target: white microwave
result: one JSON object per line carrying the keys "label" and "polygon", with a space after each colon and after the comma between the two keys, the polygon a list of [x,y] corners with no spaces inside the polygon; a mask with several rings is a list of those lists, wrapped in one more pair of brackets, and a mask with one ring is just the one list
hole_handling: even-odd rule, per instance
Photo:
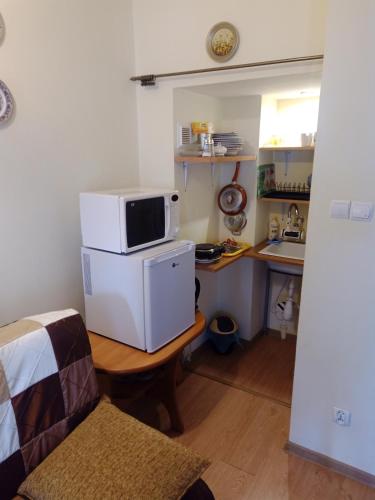
{"label": "white microwave", "polygon": [[124,254],[132,252],[175,239],[179,230],[179,196],[178,191],[170,191],[150,189],[122,189],[120,190],[112,190],[80,193],[80,211],[82,238],[83,246],[96,249],[103,250],[120,254]]}

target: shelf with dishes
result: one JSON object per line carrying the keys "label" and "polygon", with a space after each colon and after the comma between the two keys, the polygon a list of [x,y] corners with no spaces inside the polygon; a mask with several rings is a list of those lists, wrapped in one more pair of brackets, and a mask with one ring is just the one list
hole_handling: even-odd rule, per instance
{"label": "shelf with dishes", "polygon": [[312,178],[312,174],[307,175],[305,182],[300,174],[292,180],[286,178],[286,172],[283,180],[278,172],[278,179],[277,177],[276,167],[275,163],[267,163],[258,166],[257,175],[257,188],[258,200],[271,203],[297,203],[303,205],[309,205],[310,201],[310,195]]}
{"label": "shelf with dishes", "polygon": [[222,163],[231,163],[239,161],[254,161],[258,158],[254,155],[238,155],[234,156],[230,155],[231,156],[215,156],[207,157],[197,156],[175,156],[175,162],[178,163],[204,164],[208,164],[215,163],[213,164]]}
{"label": "shelf with dishes", "polygon": [[303,199],[290,197],[286,198],[279,198],[273,197],[267,196],[269,197],[262,197],[258,199],[263,202],[274,203],[286,203],[288,204],[293,203],[297,203],[300,205],[308,205],[310,204],[310,200],[305,200]]}
{"label": "shelf with dishes", "polygon": [[175,156],[175,162],[182,165],[184,169],[184,187],[186,192],[188,180],[188,169],[190,165],[210,165],[212,178],[214,177],[214,169],[216,164],[231,164],[239,162],[250,161],[254,161],[258,158],[254,155],[231,155],[227,156]]}
{"label": "shelf with dishes", "polygon": [[297,203],[303,205],[309,205],[310,201],[310,187],[305,185],[303,188],[303,191],[299,190],[293,191],[286,191],[278,190],[272,191],[259,197],[259,200],[270,203]]}
{"label": "shelf with dishes", "polygon": [[315,146],[264,146],[259,148],[259,151],[262,152],[270,151],[271,152],[284,152],[303,151],[309,151],[313,152],[315,148],[313,147]]}

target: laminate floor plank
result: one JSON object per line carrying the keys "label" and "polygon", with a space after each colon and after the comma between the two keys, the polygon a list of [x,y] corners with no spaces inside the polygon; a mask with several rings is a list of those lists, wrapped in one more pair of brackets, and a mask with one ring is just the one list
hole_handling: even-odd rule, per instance
{"label": "laminate floor plank", "polygon": [[[202,365],[209,368],[211,378],[189,372],[177,389],[177,397],[186,431],[177,437],[168,431],[170,425],[167,411],[149,396],[133,403],[133,407],[123,408],[143,421],[169,434],[177,441],[209,458],[213,462],[203,477],[215,495],[216,500],[375,500],[375,490],[322,467],[287,453],[283,448],[288,439],[290,420],[290,409],[285,402],[280,403],[280,398],[292,393],[291,383],[294,346],[270,336],[258,339],[243,351],[236,351],[230,356],[218,355],[205,345],[207,357],[201,357]],[[267,397],[258,397],[250,389],[241,390],[232,385],[244,383],[250,371],[251,387],[267,392]],[[288,363],[279,358],[286,353],[289,358]],[[221,377],[225,379],[224,384],[212,379]],[[279,376],[284,379],[280,383],[275,379]]]}
{"label": "laminate floor plank", "polygon": [[283,449],[288,437],[290,416],[290,409],[273,401],[258,397],[246,392],[195,374],[189,374],[179,387],[177,396],[185,424],[185,432],[173,439],[211,459],[212,464],[203,476],[218,500],[375,500],[375,490],[344,477],[327,469],[286,453]]}
{"label": "laminate floor plank", "polygon": [[224,499],[241,500],[247,497],[248,493],[252,488],[255,478],[243,471],[221,461],[215,461],[204,474],[202,477],[210,487],[210,488],[215,495],[216,500]]}
{"label": "laminate floor plank", "polygon": [[217,354],[208,342],[202,345],[193,355],[191,364],[189,368],[195,373],[211,378],[258,395],[262,395],[290,406],[291,402],[296,345],[296,340],[295,336],[289,336],[284,342],[280,337],[273,335],[261,335],[251,342],[241,341],[242,347],[236,345],[230,355]]}

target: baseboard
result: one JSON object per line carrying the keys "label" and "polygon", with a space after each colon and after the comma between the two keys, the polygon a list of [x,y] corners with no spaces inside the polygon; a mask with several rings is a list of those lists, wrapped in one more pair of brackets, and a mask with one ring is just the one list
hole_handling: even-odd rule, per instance
{"label": "baseboard", "polygon": [[[266,329],[261,331],[262,334],[268,335],[280,338],[281,340],[281,333],[280,331],[275,329],[268,328]],[[287,333],[287,339],[292,340],[296,340],[297,336],[297,333],[293,334]]]}
{"label": "baseboard", "polygon": [[290,441],[285,444],[284,448],[287,452],[306,460],[325,467],[349,478],[362,483],[370,487],[375,488],[375,476],[371,474],[351,466],[309,449],[296,444]]}

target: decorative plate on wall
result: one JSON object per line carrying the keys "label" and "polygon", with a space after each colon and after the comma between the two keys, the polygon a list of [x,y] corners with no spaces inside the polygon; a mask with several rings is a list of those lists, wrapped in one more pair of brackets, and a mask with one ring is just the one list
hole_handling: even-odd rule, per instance
{"label": "decorative plate on wall", "polygon": [[3,19],[1,15],[0,13],[0,46],[4,38],[5,34],[5,24]]}
{"label": "decorative plate on wall", "polygon": [[235,26],[227,22],[220,22],[211,29],[207,37],[207,49],[209,54],[214,60],[224,62],[232,58],[237,50],[239,43],[239,34]]}
{"label": "decorative plate on wall", "polygon": [[5,83],[0,80],[0,124],[10,119],[12,115],[14,105],[13,98],[8,88]]}

